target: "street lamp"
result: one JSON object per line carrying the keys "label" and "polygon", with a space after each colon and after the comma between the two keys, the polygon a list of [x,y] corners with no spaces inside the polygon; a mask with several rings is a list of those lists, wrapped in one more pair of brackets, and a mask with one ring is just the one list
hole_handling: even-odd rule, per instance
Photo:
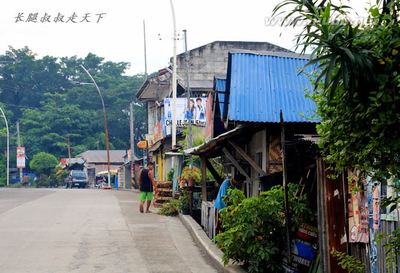
{"label": "street lamp", "polygon": [[9,159],[10,155],[9,148],[9,131],[8,122],[4,112],[2,108],[0,106],[0,110],[5,122],[7,134],[7,171],[7,186],[9,186]]}
{"label": "street lamp", "polygon": [[92,81],[96,88],[100,97],[102,105],[104,116],[104,117],[105,137],[107,154],[107,161],[108,181],[108,186],[110,186],[111,179],[110,168],[110,160],[109,141],[109,137],[107,121],[107,113],[105,107],[104,101],[100,90],[96,82],[92,76],[86,68],[81,64],[80,67],[85,71]]}

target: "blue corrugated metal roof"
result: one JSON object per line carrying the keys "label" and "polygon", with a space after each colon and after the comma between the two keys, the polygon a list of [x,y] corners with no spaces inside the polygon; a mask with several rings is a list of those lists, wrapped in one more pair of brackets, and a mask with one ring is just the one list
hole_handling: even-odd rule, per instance
{"label": "blue corrugated metal roof", "polygon": [[283,111],[285,122],[311,122],[316,123],[320,120],[315,116],[316,107],[315,103],[309,98],[305,98],[305,93],[313,90],[312,84],[304,73],[299,74],[300,70],[304,67],[308,60],[300,57],[271,55],[265,55],[253,53],[229,53],[227,84],[227,91],[229,95],[229,107],[228,116],[229,120],[253,122],[280,122],[280,110]]}
{"label": "blue corrugated metal roof", "polygon": [[221,115],[223,112],[225,99],[226,83],[226,79],[219,78],[215,78],[215,90],[217,93],[219,105]]}

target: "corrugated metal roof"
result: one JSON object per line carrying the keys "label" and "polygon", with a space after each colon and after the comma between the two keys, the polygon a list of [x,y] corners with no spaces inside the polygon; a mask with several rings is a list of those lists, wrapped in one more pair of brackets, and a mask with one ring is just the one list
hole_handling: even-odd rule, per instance
{"label": "corrugated metal roof", "polygon": [[[280,110],[283,111],[285,122],[308,122],[317,123],[319,120],[315,113],[316,109],[315,103],[310,99],[305,97],[306,92],[312,92],[313,88],[312,84],[304,73],[299,73],[308,61],[304,56],[296,55],[263,54],[238,52],[229,54],[227,82],[227,91],[229,95],[229,107],[228,116],[229,120],[253,122],[280,122]],[[311,68],[305,70],[311,73]]]}
{"label": "corrugated metal roof", "polygon": [[221,115],[223,112],[225,99],[226,83],[226,79],[224,78],[217,78],[216,76],[215,81],[215,86],[214,88],[217,93],[219,106]]}

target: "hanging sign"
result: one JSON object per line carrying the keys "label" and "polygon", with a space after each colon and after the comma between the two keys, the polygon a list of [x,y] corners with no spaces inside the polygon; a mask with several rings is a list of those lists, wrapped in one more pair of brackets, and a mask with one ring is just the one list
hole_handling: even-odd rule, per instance
{"label": "hanging sign", "polygon": [[147,141],[145,140],[141,140],[143,141],[139,141],[137,144],[137,147],[141,149],[146,149],[147,147]]}
{"label": "hanging sign", "polygon": [[25,168],[25,147],[17,147],[17,168]]}

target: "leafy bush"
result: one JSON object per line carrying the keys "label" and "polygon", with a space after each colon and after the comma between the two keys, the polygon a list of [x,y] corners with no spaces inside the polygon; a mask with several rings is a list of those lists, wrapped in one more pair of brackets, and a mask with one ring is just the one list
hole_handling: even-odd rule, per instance
{"label": "leafy bush", "polygon": [[197,183],[201,181],[201,173],[200,169],[194,166],[192,167],[184,167],[182,171],[181,178],[187,181],[190,179],[192,179]]}
{"label": "leafy bush", "polygon": [[384,232],[378,233],[377,240],[380,243],[384,246],[385,253],[386,257],[385,259],[386,265],[385,265],[388,272],[391,272],[397,265],[398,256],[400,252],[400,228],[396,228],[395,230],[390,233],[389,234]]}
{"label": "leafy bush", "polygon": [[[228,195],[226,201],[227,207],[220,211],[224,231],[216,236],[215,241],[224,253],[223,260],[226,265],[231,258],[234,262],[243,263],[249,273],[268,272],[280,272],[281,253],[284,248],[285,241],[284,192],[282,186],[275,186],[271,190],[264,192],[258,197],[245,198],[243,193],[237,189],[228,190]],[[294,232],[303,218],[308,214],[307,203],[307,198],[305,195],[298,197],[295,195],[298,185],[289,184],[289,203],[291,210],[291,231]]]}
{"label": "leafy bush", "polygon": [[167,181],[172,181],[174,176],[174,169],[170,169],[170,170],[167,174]]}
{"label": "leafy bush", "polygon": [[42,152],[38,152],[40,153],[35,154],[32,159],[30,163],[30,168],[36,172],[37,174],[41,175],[43,174],[48,176],[53,173],[55,168],[58,164],[58,160],[57,159],[54,155],[48,153]]}
{"label": "leafy bush", "polygon": [[163,204],[162,205],[159,211],[159,214],[167,216],[175,216],[179,214],[180,202],[180,201],[176,199],[172,199]]}
{"label": "leafy bush", "polygon": [[363,263],[359,260],[354,257],[349,255],[345,253],[334,250],[330,253],[338,260],[338,265],[343,269],[350,273],[361,273],[365,272],[365,267]]}
{"label": "leafy bush", "polygon": [[188,191],[184,190],[181,193],[180,197],[179,195],[179,209],[182,210],[188,210],[190,206],[190,196]]}

